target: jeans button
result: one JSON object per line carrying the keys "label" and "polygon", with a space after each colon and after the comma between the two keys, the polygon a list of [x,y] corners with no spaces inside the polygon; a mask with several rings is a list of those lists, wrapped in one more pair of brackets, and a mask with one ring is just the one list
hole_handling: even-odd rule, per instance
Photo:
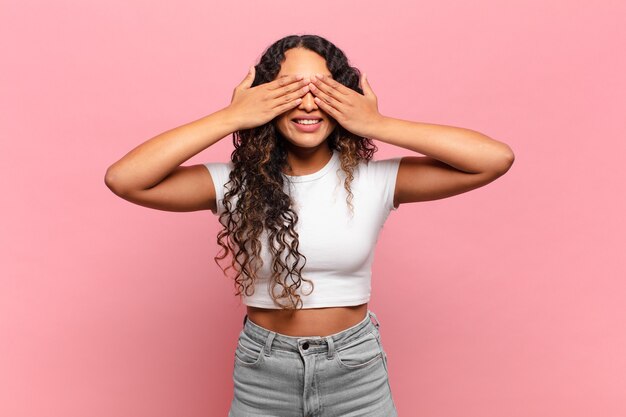
{"label": "jeans button", "polygon": [[302,346],[303,349],[306,350],[309,348],[309,344],[308,342],[304,342]]}

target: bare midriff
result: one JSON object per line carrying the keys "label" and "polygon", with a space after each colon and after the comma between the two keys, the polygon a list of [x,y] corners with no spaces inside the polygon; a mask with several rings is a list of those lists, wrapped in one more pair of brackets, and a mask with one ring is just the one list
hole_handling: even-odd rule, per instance
{"label": "bare midriff", "polygon": [[260,326],[278,333],[290,336],[326,336],[340,332],[359,323],[367,316],[368,303],[360,304],[362,305],[334,307],[301,309],[293,311],[278,309],[270,309],[247,306],[248,319]]}

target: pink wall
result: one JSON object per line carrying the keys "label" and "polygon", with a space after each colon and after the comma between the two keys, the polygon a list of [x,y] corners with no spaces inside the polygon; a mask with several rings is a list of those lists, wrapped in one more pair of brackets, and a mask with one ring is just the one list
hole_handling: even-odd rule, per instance
{"label": "pink wall", "polygon": [[[1,417],[225,416],[232,396],[233,352],[244,312],[214,261],[218,221],[210,212],[170,213],[135,206],[113,195],[102,182],[106,168],[133,147],[155,135],[226,106],[247,69],[270,43],[289,33],[317,33],[334,41],[369,78],[383,114],[404,119],[468,127],[510,144],[517,157],[507,175],[478,190],[443,200],[405,205],[391,215],[381,235],[375,261],[371,307],[378,315],[389,360],[390,379],[399,414],[408,417],[614,417],[626,415],[626,301],[624,156],[626,152],[624,27],[625,3],[606,0],[583,6],[571,1],[413,1],[265,2],[41,1],[0,2],[1,82],[0,107],[2,212],[0,230],[0,413]],[[233,146],[229,137],[185,163],[226,160]],[[380,158],[412,153],[380,143]]]}

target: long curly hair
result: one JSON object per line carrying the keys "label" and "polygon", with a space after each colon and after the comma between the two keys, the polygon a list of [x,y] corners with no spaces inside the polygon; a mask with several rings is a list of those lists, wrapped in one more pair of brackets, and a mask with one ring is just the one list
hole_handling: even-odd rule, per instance
{"label": "long curly hair", "polygon": [[[303,303],[298,291],[303,281],[309,282],[313,292],[314,283],[301,275],[306,262],[306,256],[299,252],[298,232],[294,229],[299,219],[290,196],[282,190],[286,180],[282,173],[283,167],[287,166],[287,153],[284,139],[274,124],[274,120],[255,128],[239,130],[233,133],[234,150],[230,156],[234,167],[230,173],[223,201],[225,211],[218,217],[223,229],[218,233],[217,241],[222,250],[214,259],[226,276],[228,270],[234,269],[235,296],[254,294],[258,270],[264,264],[261,255],[261,235],[266,232],[268,249],[271,257],[270,297],[279,308],[289,310],[302,309]],[[359,93],[364,94],[359,86],[360,70],[350,65],[345,54],[331,42],[317,35],[306,34],[287,36],[275,42],[266,49],[255,68],[255,77],[252,87],[273,81],[279,72],[287,50],[298,47],[313,51],[323,57],[334,80]],[[378,149],[371,139],[353,134],[338,124],[326,140],[330,150],[339,152],[341,168],[345,174],[344,187],[348,194],[346,202],[353,213],[351,184],[355,167],[362,161],[369,161]],[[219,264],[229,253],[233,256],[230,265],[225,269]],[[284,259],[281,255],[286,248],[288,252]]]}

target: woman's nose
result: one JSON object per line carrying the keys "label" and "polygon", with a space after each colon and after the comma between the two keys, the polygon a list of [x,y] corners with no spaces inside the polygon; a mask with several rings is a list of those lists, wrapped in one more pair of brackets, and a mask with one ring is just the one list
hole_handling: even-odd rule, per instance
{"label": "woman's nose", "polygon": [[309,90],[302,98],[302,102],[300,103],[299,108],[300,109],[308,111],[316,110],[318,106],[317,105],[314,99],[314,95]]}

